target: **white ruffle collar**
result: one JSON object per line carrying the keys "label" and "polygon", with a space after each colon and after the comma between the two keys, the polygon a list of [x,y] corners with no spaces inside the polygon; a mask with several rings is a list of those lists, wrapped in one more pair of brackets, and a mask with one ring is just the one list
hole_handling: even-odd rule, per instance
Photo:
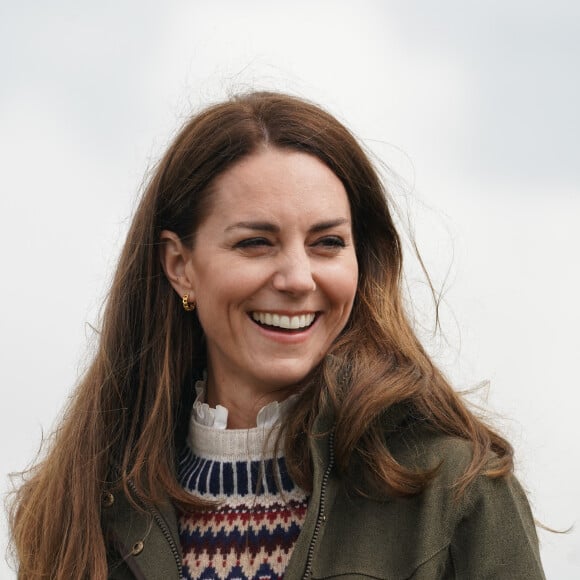
{"label": "white ruffle collar", "polygon": [[195,387],[197,394],[192,410],[187,441],[189,447],[198,456],[222,461],[261,460],[281,455],[282,448],[276,449],[275,443],[281,424],[280,419],[284,417],[299,395],[292,395],[281,402],[274,401],[266,405],[257,414],[257,426],[249,429],[227,429],[228,409],[218,404],[214,409],[205,402],[206,379],[195,382]]}
{"label": "white ruffle collar", "polygon": [[[192,420],[201,425],[224,431],[227,427],[228,411],[223,405],[218,405],[214,408],[210,407],[205,401],[206,382],[205,378],[194,383],[197,395],[193,405],[192,414]],[[274,426],[286,413],[296,399],[298,395],[292,395],[280,402],[274,401],[262,407],[258,413],[257,418],[256,428],[264,428],[268,429]]]}

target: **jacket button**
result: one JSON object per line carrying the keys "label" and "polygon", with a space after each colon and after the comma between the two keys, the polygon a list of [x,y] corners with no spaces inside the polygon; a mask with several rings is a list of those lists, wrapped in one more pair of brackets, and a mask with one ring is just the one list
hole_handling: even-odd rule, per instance
{"label": "jacket button", "polygon": [[106,508],[110,507],[114,504],[115,499],[113,494],[109,492],[105,492],[102,496],[102,506]]}
{"label": "jacket button", "polygon": [[131,551],[132,555],[137,555],[141,553],[143,551],[144,547],[144,542],[142,541],[137,541],[133,546]]}

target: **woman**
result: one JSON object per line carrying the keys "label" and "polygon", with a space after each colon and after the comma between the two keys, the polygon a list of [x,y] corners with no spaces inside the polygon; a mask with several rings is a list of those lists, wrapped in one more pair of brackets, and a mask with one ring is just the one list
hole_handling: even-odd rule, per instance
{"label": "woman", "polygon": [[543,578],[534,524],[525,496],[513,476],[512,447],[468,410],[420,345],[406,317],[401,299],[401,247],[379,178],[358,143],[338,121],[311,103],[280,94],[254,92],[208,108],[185,124],[154,173],[133,221],[108,300],[97,355],[76,393],[45,460],[35,468],[17,495],[12,522],[21,578],[364,578]]}

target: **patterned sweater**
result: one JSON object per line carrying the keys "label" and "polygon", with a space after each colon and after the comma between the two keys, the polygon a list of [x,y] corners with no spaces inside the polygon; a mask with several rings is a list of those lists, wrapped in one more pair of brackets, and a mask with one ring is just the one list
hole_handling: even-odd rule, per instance
{"label": "patterned sweater", "polygon": [[218,502],[215,508],[178,513],[178,520],[183,560],[183,577],[187,579],[222,580],[261,580],[282,578],[299,534],[306,514],[308,499],[304,491],[297,487],[287,473],[284,457],[275,454],[274,445],[279,427],[278,418],[288,404],[271,403],[258,414],[258,428],[246,430],[226,430],[227,412],[224,408],[210,409],[198,400],[194,406],[187,445],[180,458],[179,477],[182,485],[190,493],[201,499]]}

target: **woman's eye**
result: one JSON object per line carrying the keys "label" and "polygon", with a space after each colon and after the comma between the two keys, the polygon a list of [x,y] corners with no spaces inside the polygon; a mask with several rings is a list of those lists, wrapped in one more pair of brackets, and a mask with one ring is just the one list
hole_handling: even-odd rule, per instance
{"label": "woman's eye", "polygon": [[267,246],[271,245],[270,241],[265,238],[259,237],[250,238],[239,241],[235,245],[236,248],[251,248],[258,247]]}
{"label": "woman's eye", "polygon": [[318,245],[327,248],[344,248],[346,245],[344,239],[338,236],[326,236],[321,239],[317,241],[315,245]]}

